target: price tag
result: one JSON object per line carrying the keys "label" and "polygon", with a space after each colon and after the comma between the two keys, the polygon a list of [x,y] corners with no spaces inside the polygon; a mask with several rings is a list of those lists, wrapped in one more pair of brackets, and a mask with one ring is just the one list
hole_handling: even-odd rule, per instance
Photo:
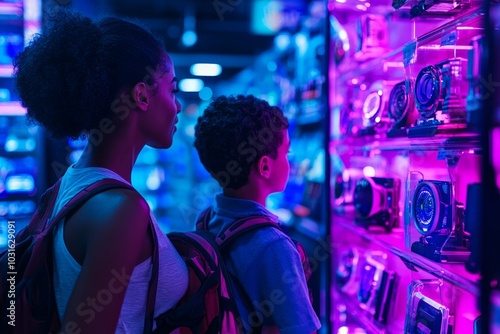
{"label": "price tag", "polygon": [[404,66],[406,66],[414,62],[416,58],[416,42],[411,42],[407,44],[406,44],[403,49],[403,60]]}
{"label": "price tag", "polygon": [[442,37],[441,42],[441,46],[452,45],[456,45],[457,43],[458,36],[457,31],[454,31]]}

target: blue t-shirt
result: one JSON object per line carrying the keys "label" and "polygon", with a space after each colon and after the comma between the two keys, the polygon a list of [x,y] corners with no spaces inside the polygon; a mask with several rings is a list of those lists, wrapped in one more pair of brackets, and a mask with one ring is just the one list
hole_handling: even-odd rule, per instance
{"label": "blue t-shirt", "polygon": [[[232,280],[237,304],[244,326],[248,333],[251,327],[257,328],[264,324],[269,327],[276,324],[281,333],[292,334],[302,334],[314,332],[322,326],[310,302],[308,289],[299,254],[292,240],[279,229],[271,227],[265,227],[250,232],[240,237],[231,245],[226,261],[227,269],[234,279]],[[257,202],[227,197],[218,193],[213,206],[213,216],[209,224],[209,231],[216,235],[225,227],[236,219],[242,218],[252,215],[264,215],[270,217],[273,221],[278,222],[278,218]]]}

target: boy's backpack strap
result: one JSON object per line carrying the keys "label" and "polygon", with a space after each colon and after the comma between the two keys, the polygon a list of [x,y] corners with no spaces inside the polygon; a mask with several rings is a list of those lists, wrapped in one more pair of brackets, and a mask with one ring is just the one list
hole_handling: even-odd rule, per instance
{"label": "boy's backpack strap", "polygon": [[[227,228],[221,231],[215,240],[221,250],[221,251],[240,236],[250,231],[264,227],[273,227],[282,230],[279,224],[275,222],[266,216],[258,215],[260,216],[250,216],[237,220]],[[295,245],[300,257],[306,279],[307,281],[312,276],[312,272],[306,250],[302,244],[293,238],[292,240]]]}
{"label": "boy's backpack strap", "polygon": [[196,222],[196,230],[208,230],[208,225],[210,220],[212,216],[212,208],[211,206],[205,209],[200,213]]}
{"label": "boy's backpack strap", "polygon": [[281,229],[279,225],[268,217],[264,216],[249,216],[235,221],[228,227],[220,231],[216,238],[216,242],[221,250],[221,251],[236,239],[240,236],[250,231],[265,227],[272,227],[276,228]]}

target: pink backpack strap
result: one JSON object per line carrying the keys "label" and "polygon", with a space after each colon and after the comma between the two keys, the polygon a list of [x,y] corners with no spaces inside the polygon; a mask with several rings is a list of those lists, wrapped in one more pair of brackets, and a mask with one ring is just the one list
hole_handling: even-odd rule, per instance
{"label": "pink backpack strap", "polygon": [[207,208],[201,212],[196,223],[196,230],[208,230],[208,225],[212,215],[212,207],[209,207]]}
{"label": "pink backpack strap", "polygon": [[269,217],[263,216],[250,216],[235,221],[228,227],[220,232],[216,238],[216,242],[221,250],[222,250],[226,247],[233,241],[240,236],[250,231],[265,227],[272,227],[276,228],[281,229],[278,223],[272,221]]}

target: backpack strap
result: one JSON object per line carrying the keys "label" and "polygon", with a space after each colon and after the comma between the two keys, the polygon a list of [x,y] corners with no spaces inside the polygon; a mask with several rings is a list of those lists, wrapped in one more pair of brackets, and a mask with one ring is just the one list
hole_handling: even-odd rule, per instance
{"label": "backpack strap", "polygon": [[240,236],[250,231],[258,229],[265,227],[272,227],[277,228],[281,230],[280,226],[275,222],[272,221],[269,217],[263,216],[249,216],[235,221],[230,225],[226,228],[220,231],[215,240],[222,252],[230,243],[231,243]]}
{"label": "backpack strap", "polygon": [[[106,178],[91,184],[77,194],[63,206],[56,216],[45,226],[41,229],[49,228],[53,229],[64,216],[93,196],[106,190],[114,188],[123,188],[133,190],[137,192],[131,185],[115,179],[110,178]],[[144,333],[152,333],[154,318],[154,308],[155,306],[159,267],[159,255],[157,233],[150,217],[149,223],[151,230],[153,240],[152,269],[152,275],[148,287],[148,291],[145,317],[144,324]],[[61,179],[60,180],[43,195],[47,194],[41,202],[48,203],[48,207],[43,209],[45,210],[44,217],[48,218],[52,213],[56,197],[61,183]]]}
{"label": "backpack strap", "polygon": [[153,241],[152,268],[151,278],[148,286],[148,290],[146,307],[146,311],[144,325],[144,333],[148,334],[152,333],[153,329],[154,317],[154,311],[156,299],[157,286],[158,282],[159,264],[159,259],[158,240],[156,230],[150,217],[149,225],[150,225]]}
{"label": "backpack strap", "polygon": [[28,226],[20,231],[16,237],[16,242],[19,242],[25,239],[31,235],[39,234],[51,224],[47,224],[49,218],[52,214],[55,202],[59,189],[61,182],[60,178],[56,183],[45,191],[40,198],[40,202],[32,217]]}
{"label": "backpack strap", "polygon": [[210,206],[202,211],[198,217],[196,224],[196,230],[208,230],[208,225],[210,220],[212,216],[212,207]]}
{"label": "backpack strap", "polygon": [[[51,219],[43,229],[52,227],[53,225],[58,223],[63,217],[93,196],[110,189],[115,188],[124,188],[136,191],[131,185],[115,179],[107,178],[94,182],[85,188],[78,193],[64,205],[53,219]],[[48,203],[50,205],[46,208],[44,217],[49,217],[52,212],[60,185],[60,179],[53,187],[48,195],[51,196]]]}

